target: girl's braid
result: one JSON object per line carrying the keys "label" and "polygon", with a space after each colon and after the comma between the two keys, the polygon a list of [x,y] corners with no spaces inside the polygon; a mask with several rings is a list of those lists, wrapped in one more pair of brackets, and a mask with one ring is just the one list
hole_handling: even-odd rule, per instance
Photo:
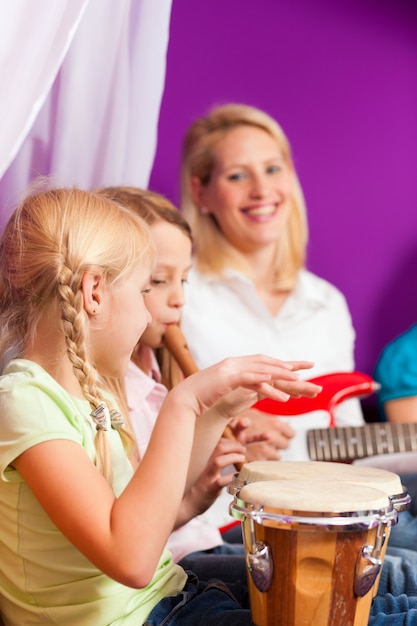
{"label": "girl's braid", "polygon": [[[76,376],[86,398],[90,403],[93,411],[103,404],[103,398],[97,386],[97,370],[89,363],[86,341],[86,314],[83,304],[83,295],[79,286],[81,282],[81,276],[75,275],[69,267],[63,266],[61,270],[58,282],[58,295],[61,302],[63,327],[69,356]],[[95,440],[97,463],[98,468],[110,482],[111,478],[109,475],[111,466],[109,448],[104,429],[98,428]]]}

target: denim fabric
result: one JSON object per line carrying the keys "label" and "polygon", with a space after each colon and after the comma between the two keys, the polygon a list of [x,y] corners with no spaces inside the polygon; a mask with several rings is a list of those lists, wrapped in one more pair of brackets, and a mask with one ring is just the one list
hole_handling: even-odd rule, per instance
{"label": "denim fabric", "polygon": [[410,513],[414,516],[417,515],[417,474],[415,471],[414,473],[400,474],[401,483],[406,489],[411,498],[411,503],[409,509]]}
{"label": "denim fabric", "polygon": [[[182,592],[176,596],[166,598],[157,604],[149,616],[144,626],[253,626],[247,605],[248,599],[243,587],[230,585],[226,586],[220,582],[203,583],[190,573],[187,583]],[[382,596],[376,596],[371,607],[368,626],[417,626],[417,596],[409,597],[404,594],[396,596],[388,593]]]}
{"label": "denim fabric", "polygon": [[396,548],[405,548],[413,551],[417,553],[417,474],[400,474],[401,482],[405,487],[411,497],[411,503],[409,509],[398,514],[398,521],[396,525],[391,528],[391,532],[389,540],[389,546]]}
{"label": "denim fabric", "polygon": [[417,626],[417,597],[410,597],[403,595],[395,597],[390,594],[383,596],[377,596],[374,600],[371,608],[370,617],[368,622],[368,626]]}
{"label": "denim fabric", "polygon": [[[166,598],[157,604],[149,616],[144,626],[253,626],[248,605],[248,597],[245,588],[240,585],[225,585],[218,581],[212,581],[208,583],[201,582],[190,572],[189,578],[182,592],[176,596]],[[417,596],[408,596],[404,594],[395,596],[390,593],[383,595],[378,594],[372,603],[368,626],[417,626]]]}
{"label": "denim fabric", "polygon": [[410,596],[417,596],[417,552],[399,548],[394,548],[389,545],[384,560],[378,591],[379,596],[389,593],[395,596],[403,594]]}
{"label": "denim fabric", "polygon": [[411,497],[411,503],[408,509],[398,514],[398,522],[391,530],[389,545],[393,547],[405,548],[411,550],[417,551],[417,473],[400,475],[401,482],[404,486]]}
{"label": "denim fabric", "polygon": [[404,511],[398,514],[398,521],[396,525],[392,527],[389,541],[389,545],[394,547],[405,548],[410,550],[417,551],[417,517],[409,511]]}
{"label": "denim fabric", "polygon": [[235,544],[224,543],[212,549],[204,551],[191,553],[182,559],[179,563],[185,570],[191,570],[201,580],[210,580],[215,578],[227,583],[239,582],[245,585],[247,580],[246,565],[243,543]]}
{"label": "denim fabric", "polygon": [[157,604],[150,614],[144,626],[252,626],[247,590],[240,585],[226,585],[219,581],[211,581],[207,583],[200,582],[196,576],[189,572],[188,580],[182,592],[175,596],[165,598]]}

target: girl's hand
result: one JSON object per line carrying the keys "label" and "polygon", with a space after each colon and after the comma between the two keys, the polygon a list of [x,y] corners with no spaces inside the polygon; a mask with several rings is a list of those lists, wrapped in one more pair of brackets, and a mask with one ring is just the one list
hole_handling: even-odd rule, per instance
{"label": "girl's hand", "polygon": [[313,397],[321,391],[321,387],[310,382],[298,379],[297,370],[311,368],[313,364],[308,362],[286,362],[263,355],[256,355],[243,357],[234,357],[226,359],[189,377],[177,385],[170,393],[175,395],[177,400],[183,402],[189,407],[192,402],[192,407],[196,415],[200,415],[211,408],[227,419],[235,416],[249,408],[260,398],[267,397],[284,402],[291,396],[304,396]]}
{"label": "girl's hand", "polygon": [[200,476],[183,499],[177,521],[176,527],[182,525],[197,515],[200,515],[210,507],[220,494],[223,488],[230,483],[233,477],[233,473],[221,474],[224,469],[235,464],[244,462],[246,449],[239,441],[221,438]]}
{"label": "girl's hand", "polygon": [[[298,379],[296,370],[312,367],[308,362],[286,363],[265,355],[256,355],[243,357],[229,358],[209,368],[200,371],[186,378],[171,389],[164,401],[154,427],[147,451],[149,458],[159,454],[156,443],[160,438],[170,442],[166,429],[175,428],[182,445],[173,450],[174,462],[178,469],[185,458],[188,463],[188,471],[184,481],[186,494],[201,474],[230,419],[238,415],[249,408],[258,400],[267,396],[278,401],[285,401],[292,395],[297,396],[301,395],[314,396],[322,389],[313,383]],[[143,458],[139,467],[143,469],[146,458]]]}

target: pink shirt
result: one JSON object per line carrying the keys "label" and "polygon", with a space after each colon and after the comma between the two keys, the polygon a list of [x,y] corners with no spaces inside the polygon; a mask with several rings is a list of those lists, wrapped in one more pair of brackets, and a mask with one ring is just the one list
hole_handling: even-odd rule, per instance
{"label": "pink shirt", "polygon": [[[130,417],[132,426],[138,445],[140,455],[143,456],[149,441],[160,408],[167,393],[167,388],[160,382],[160,371],[154,355],[152,352],[152,377],[147,375],[131,361],[125,376],[125,383]],[[184,557],[192,552],[211,549],[223,543],[222,537],[217,527],[210,525],[198,517],[195,517],[188,522],[174,531],[169,537],[167,547],[171,552],[176,563]]]}

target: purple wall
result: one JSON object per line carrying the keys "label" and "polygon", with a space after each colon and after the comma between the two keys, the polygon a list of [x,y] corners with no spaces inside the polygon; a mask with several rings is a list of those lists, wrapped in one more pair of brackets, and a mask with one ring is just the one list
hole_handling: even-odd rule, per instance
{"label": "purple wall", "polygon": [[173,0],[172,16],[166,87],[160,117],[158,149],[149,186],[177,202],[180,146],[183,134],[190,122],[216,104],[239,101],[263,108],[281,123],[292,144],[295,163],[307,200],[310,228],[308,268],[336,284],[347,297],[357,334],[356,353],[357,368],[370,373],[384,344],[417,320],[417,5],[416,0],[257,0],[212,0],[205,2],[190,0]]}

